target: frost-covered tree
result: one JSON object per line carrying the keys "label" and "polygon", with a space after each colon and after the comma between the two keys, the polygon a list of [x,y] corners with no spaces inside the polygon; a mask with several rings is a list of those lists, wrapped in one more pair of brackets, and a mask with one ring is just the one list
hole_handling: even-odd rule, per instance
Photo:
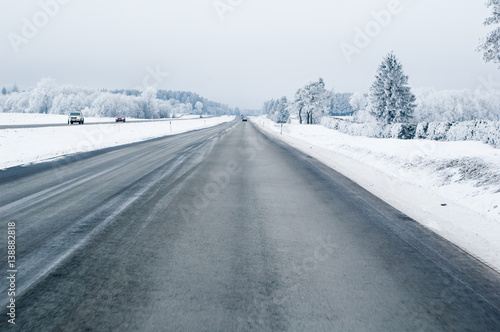
{"label": "frost-covered tree", "polygon": [[187,114],[191,114],[193,110],[193,106],[192,104],[188,102],[189,103],[184,104],[184,108],[182,109],[184,109],[183,113]]}
{"label": "frost-covered tree", "polygon": [[270,100],[264,103],[263,108],[263,112],[264,110],[268,118],[274,121],[273,119],[276,108],[276,101],[273,99]]}
{"label": "frost-covered tree", "polygon": [[290,104],[288,101],[286,96],[282,97],[282,98],[275,100],[266,101],[263,106],[262,111],[263,112],[267,113],[268,118],[275,122],[280,123],[286,123],[290,116]]}
{"label": "frost-covered tree", "polygon": [[[486,62],[491,62],[498,63],[500,68],[500,27],[498,27],[490,32],[486,37],[481,43],[477,50],[483,53],[483,60]],[[485,20],[484,25],[492,25],[500,23],[500,0],[488,0],[487,7],[492,9],[493,15]]]}
{"label": "frost-covered tree", "polygon": [[159,105],[159,114],[160,118],[168,118],[172,116],[172,108],[173,108],[170,101],[161,101]]}
{"label": "frost-covered tree", "polygon": [[269,114],[270,112],[272,100],[267,100],[269,101],[265,101],[263,105],[261,110],[261,114]]}
{"label": "frost-covered tree", "polygon": [[[118,105],[119,95],[112,95],[108,93],[99,93],[96,98],[91,104],[91,108],[96,110],[96,113],[102,116],[106,117],[110,117],[123,116],[117,113],[118,109]],[[119,112],[122,112],[121,108]],[[131,116],[128,113],[127,116]]]}
{"label": "frost-covered tree", "polygon": [[376,120],[370,113],[367,109],[368,101],[366,95],[358,92],[351,95],[350,104],[354,111],[353,118],[355,122],[365,123],[370,122],[376,122]]}
{"label": "frost-covered tree", "polygon": [[371,113],[379,122],[388,123],[405,123],[412,119],[415,107],[416,98],[408,84],[408,76],[404,74],[402,65],[392,51],[383,60],[378,69],[375,80],[370,89],[370,101]]}
{"label": "frost-covered tree", "polygon": [[49,109],[52,107],[52,103],[54,96],[58,93],[56,84],[54,79],[49,78],[45,78],[40,81],[31,93],[29,101],[28,112],[31,113],[49,113]]}
{"label": "frost-covered tree", "polygon": [[296,93],[295,94],[294,104],[295,111],[299,119],[299,123],[302,124],[303,122],[303,114],[305,103],[305,102],[302,98],[302,89],[298,89]]}
{"label": "frost-covered tree", "polygon": [[19,91],[19,87],[18,89],[17,84],[14,84],[13,88],[12,88],[11,92],[16,93],[20,92]]}
{"label": "frost-covered tree", "polygon": [[169,100],[171,101],[170,105],[175,107],[180,105],[180,103],[190,103],[195,105],[197,101],[203,103],[203,113],[208,114],[216,115],[229,114],[234,114],[234,110],[227,105],[215,102],[202,97],[197,94],[192,92],[178,91],[174,91],[158,90],[157,99],[165,101]]}
{"label": "frost-covered tree", "polygon": [[199,101],[197,103],[196,101],[195,107],[197,114],[201,116],[203,112],[203,103]]}
{"label": "frost-covered tree", "polygon": [[275,113],[273,112],[275,112],[278,101],[278,100],[271,99],[268,106],[268,115],[271,115]]}
{"label": "frost-covered tree", "polygon": [[366,109],[367,100],[364,94],[357,92],[352,94],[349,102],[355,113],[356,112]]}
{"label": "frost-covered tree", "polygon": [[305,116],[307,124],[313,124],[318,123],[322,117],[328,114],[330,99],[332,95],[331,91],[326,90],[324,81],[321,77],[317,82],[312,82],[297,91],[295,97],[295,106],[298,112],[300,124],[303,124],[303,116]]}
{"label": "frost-covered tree", "polygon": [[355,111],[350,104],[350,99],[353,93],[332,93],[329,104],[329,114],[333,116],[341,116],[350,115]]}
{"label": "frost-covered tree", "polygon": [[279,100],[278,106],[276,111],[277,119],[276,123],[286,123],[288,120],[290,116],[289,108],[289,104],[286,95]]}
{"label": "frost-covered tree", "polygon": [[149,87],[145,89],[145,90],[141,95],[141,96],[145,102],[145,106],[143,111],[145,116],[145,117],[150,119],[159,117],[158,103],[157,94],[157,90],[153,87]]}
{"label": "frost-covered tree", "polygon": [[272,120],[278,123],[286,123],[288,120],[290,116],[289,109],[289,104],[287,99],[286,96],[285,96],[280,99],[273,101],[273,107],[270,111],[268,117]]}
{"label": "frost-covered tree", "polygon": [[4,86],[1,91],[2,95],[6,95],[7,93],[6,89]]}

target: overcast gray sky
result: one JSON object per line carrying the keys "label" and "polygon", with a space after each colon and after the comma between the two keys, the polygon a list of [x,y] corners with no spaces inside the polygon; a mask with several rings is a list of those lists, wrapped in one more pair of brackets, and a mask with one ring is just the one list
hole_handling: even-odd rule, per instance
{"label": "overcast gray sky", "polygon": [[[0,86],[16,83],[23,89],[32,88],[42,77],[53,77],[58,83],[93,88],[133,88],[145,85],[153,85],[160,89],[184,90],[196,92],[208,98],[243,108],[260,108],[263,101],[285,95],[292,96],[296,89],[321,76],[329,87],[339,92],[368,92],[378,65],[387,52],[393,49],[402,62],[413,87],[434,87],[438,89],[475,89],[480,83],[479,78],[500,73],[495,65],[483,63],[480,55],[473,50],[489,30],[481,25],[489,13],[483,1],[471,0],[371,0],[134,0],[44,0],[34,1],[0,0]],[[368,39],[360,35],[359,30],[368,32]],[[373,12],[380,13],[377,24]],[[349,50],[347,58],[341,48]]]}

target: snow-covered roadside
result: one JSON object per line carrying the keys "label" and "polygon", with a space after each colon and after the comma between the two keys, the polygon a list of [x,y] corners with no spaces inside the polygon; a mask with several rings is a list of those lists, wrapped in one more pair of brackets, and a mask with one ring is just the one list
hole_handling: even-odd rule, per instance
{"label": "snow-covered roadside", "polygon": [[[4,113],[0,112],[0,126],[14,125],[55,124],[66,124],[68,119],[68,115],[32,113]],[[94,123],[101,123],[105,122],[114,123],[116,118],[104,117],[85,117],[85,123],[89,124]],[[172,119],[158,119],[158,121],[171,120],[173,121],[181,119],[183,120],[188,119],[199,119],[199,115],[187,115]],[[146,119],[127,118],[127,121],[140,121],[149,122],[152,120]]]}
{"label": "snow-covered roadside", "polygon": [[74,153],[84,152],[141,141],[158,137],[176,134],[217,125],[224,122],[232,121],[235,116],[224,116],[202,119],[198,118],[181,121],[166,121],[135,123],[114,123],[88,126],[84,125],[53,127],[10,129],[0,129],[0,169],[44,161],[57,157]]}
{"label": "snow-covered roadside", "polygon": [[[68,119],[67,115],[46,114],[34,113],[0,113],[0,125],[24,125],[45,124],[66,124]],[[115,122],[115,118],[85,117],[85,123],[110,122]]]}
{"label": "snow-covered roadside", "polygon": [[381,139],[351,136],[317,125],[284,125],[282,135],[279,125],[264,117],[250,120],[268,134],[282,140],[301,151],[317,159],[355,181],[363,187],[422,224],[455,244],[500,272],[500,150],[479,142],[440,142],[425,140],[411,140]]}

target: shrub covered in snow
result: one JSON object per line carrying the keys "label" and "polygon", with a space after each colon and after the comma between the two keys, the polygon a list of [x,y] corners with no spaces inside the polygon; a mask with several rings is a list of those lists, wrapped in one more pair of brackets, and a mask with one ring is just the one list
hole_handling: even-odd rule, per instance
{"label": "shrub covered in snow", "polygon": [[414,139],[416,134],[417,125],[415,124],[401,123],[397,123],[392,125],[391,130],[391,135],[393,138],[404,139]]}
{"label": "shrub covered in snow", "polygon": [[354,136],[365,136],[375,138],[388,138],[409,139],[413,139],[415,136],[417,125],[413,124],[405,124],[401,123],[391,124],[383,124],[374,122],[358,123],[335,118],[325,117],[322,121],[322,125],[328,128],[340,131],[340,132]]}
{"label": "shrub covered in snow", "polygon": [[367,123],[357,123],[336,118],[324,117],[321,123],[326,127],[354,136],[364,136],[376,138],[418,139],[425,139],[443,141],[480,141],[494,146],[500,148],[500,121],[487,121],[481,120],[461,122],[423,122],[416,124],[405,124],[401,123],[391,124]]}
{"label": "shrub covered in snow", "polygon": [[425,139],[440,140],[446,140],[447,134],[452,124],[453,123],[447,122],[432,122],[428,124],[428,125]]}

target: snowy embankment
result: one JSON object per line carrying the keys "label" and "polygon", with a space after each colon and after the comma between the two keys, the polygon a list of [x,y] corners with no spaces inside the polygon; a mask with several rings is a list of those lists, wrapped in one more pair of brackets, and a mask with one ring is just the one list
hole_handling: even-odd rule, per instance
{"label": "snowy embankment", "polygon": [[285,124],[281,135],[279,125],[264,117],[251,119],[253,123],[270,135],[282,140],[297,149],[317,159],[353,180],[366,189],[401,211],[500,272],[500,150],[479,142],[439,142],[428,140],[411,140],[383,139],[351,136],[319,125],[303,125]]}
{"label": "snowy embankment", "polygon": [[[118,123],[112,122],[108,124],[92,125],[73,125],[54,127],[6,129],[0,130],[0,169],[44,161],[69,154],[91,151],[146,140],[159,137],[181,133],[213,126],[234,120],[234,116],[190,119],[181,121],[163,121],[136,123]],[[23,114],[10,114],[11,122],[8,124],[25,124],[23,117],[18,117],[18,121],[15,121],[15,117]],[[48,115],[45,120],[41,114],[38,123],[54,123],[54,115]],[[4,118],[8,116],[0,113]]]}

